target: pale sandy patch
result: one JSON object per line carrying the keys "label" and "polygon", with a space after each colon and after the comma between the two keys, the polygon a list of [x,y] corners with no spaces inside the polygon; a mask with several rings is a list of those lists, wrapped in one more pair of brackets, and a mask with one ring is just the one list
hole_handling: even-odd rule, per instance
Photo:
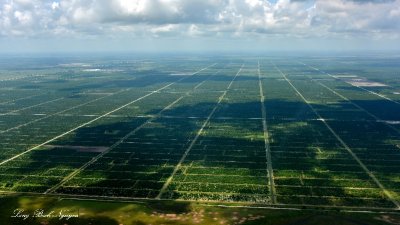
{"label": "pale sandy patch", "polygon": [[335,75],[332,77],[339,78],[356,78],[359,76],[355,75]]}
{"label": "pale sandy patch", "polygon": [[388,85],[382,83],[371,81],[366,80],[362,79],[353,79],[349,80],[346,80],[346,82],[354,86],[361,87],[384,87]]}

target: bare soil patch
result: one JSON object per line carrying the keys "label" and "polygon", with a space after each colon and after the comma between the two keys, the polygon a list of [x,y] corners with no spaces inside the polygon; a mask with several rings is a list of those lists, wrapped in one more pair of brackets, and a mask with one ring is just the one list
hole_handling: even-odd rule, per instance
{"label": "bare soil patch", "polygon": [[384,87],[388,85],[382,83],[371,81],[369,81],[365,79],[346,79],[346,82],[354,86],[361,87]]}

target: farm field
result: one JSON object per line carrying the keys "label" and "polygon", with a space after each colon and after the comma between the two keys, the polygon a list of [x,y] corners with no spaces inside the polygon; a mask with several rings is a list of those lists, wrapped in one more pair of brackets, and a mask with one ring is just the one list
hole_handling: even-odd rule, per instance
{"label": "farm field", "polygon": [[173,200],[185,202],[194,202],[300,208],[329,208],[397,212],[400,207],[400,57],[395,55],[347,56],[245,56],[164,56],[62,57],[2,58],[0,65],[0,191],[4,197],[11,194],[38,194],[49,196],[105,198],[125,200]]}
{"label": "farm field", "polygon": [[[4,198],[0,199],[0,204],[6,204],[13,207],[8,208],[0,207],[0,218],[3,224],[21,225],[52,224],[61,225],[65,224],[84,225],[90,224],[103,225],[111,225],[126,224],[130,225],[151,224],[171,224],[184,225],[205,224],[209,225],[220,224],[249,224],[282,225],[298,224],[319,225],[324,220],[323,224],[332,225],[336,224],[347,225],[380,225],[397,224],[400,220],[400,216],[395,214],[365,213],[326,211],[255,208],[225,207],[219,207],[210,203],[206,204],[202,203],[169,201],[158,202],[154,201],[143,202],[139,201],[129,202],[81,199],[61,199],[53,197],[23,196],[9,196]],[[33,215],[35,210],[39,207],[44,210],[42,215],[48,215],[53,212],[54,217],[48,218],[35,217],[31,216],[24,220],[20,218],[13,218],[9,216],[13,214],[13,209],[18,207],[25,209],[24,215]],[[58,213],[62,211],[67,212],[62,215],[79,215],[79,217],[64,218],[60,219]]]}

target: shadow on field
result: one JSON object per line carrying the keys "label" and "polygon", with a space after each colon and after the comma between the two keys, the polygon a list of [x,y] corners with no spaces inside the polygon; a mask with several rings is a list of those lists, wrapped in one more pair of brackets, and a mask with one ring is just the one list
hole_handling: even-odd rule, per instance
{"label": "shadow on field", "polygon": [[[155,86],[158,84],[164,84],[177,81],[179,79],[187,77],[188,78],[178,82],[183,84],[188,83],[198,83],[204,80],[204,76],[208,76],[213,74],[224,67],[220,66],[216,66],[211,70],[207,70],[196,75],[192,76],[186,75],[170,75],[172,73],[155,70],[140,71],[136,71],[131,74],[123,73],[126,75],[122,77],[117,76],[113,77],[109,76],[109,79],[94,83],[92,82],[67,88],[61,88],[60,91],[90,91],[91,89],[108,88],[137,88]],[[225,75],[221,72],[220,74],[214,75],[209,78],[210,81],[230,81],[233,77],[230,75]],[[257,80],[257,77],[247,76],[242,76],[237,79],[243,81],[250,80]],[[126,79],[126,77],[130,77],[132,79]],[[34,87],[38,88],[42,86],[40,86]]]}
{"label": "shadow on field", "polygon": [[[294,204],[364,206],[368,205],[387,206],[388,202],[381,196],[375,196],[372,200],[343,189],[353,185],[339,180],[341,174],[357,181],[356,186],[371,185],[376,188],[358,165],[324,126],[322,122],[318,121],[305,103],[275,99],[266,101],[268,128],[270,132],[269,140],[271,149],[278,203]],[[262,197],[267,202],[269,197],[266,160],[261,119],[243,120],[245,114],[252,115],[260,104],[259,102],[226,104],[215,112],[217,118],[213,118],[191,150],[166,191],[162,197],[175,199],[258,202]],[[163,114],[171,117],[158,118],[140,130],[83,170],[78,173],[63,186],[57,189],[56,193],[68,194],[136,198],[155,198],[189,146],[205,119],[201,118],[187,119],[194,114],[208,115],[216,103],[201,103],[191,106],[182,106],[170,109]],[[24,156],[26,161],[12,162],[1,167],[16,166],[8,171],[15,174],[33,175],[11,182],[11,186],[2,189],[15,191],[34,192],[43,192],[57,184],[66,176],[83,165],[119,140],[146,120],[145,118],[125,118],[118,122],[114,122],[78,129],[73,138],[54,141],[52,145]],[[332,110],[329,105],[315,105],[318,109],[326,111]],[[346,127],[335,126],[339,131],[349,129],[353,123],[343,123]],[[384,143],[387,137],[381,136],[375,139],[377,145]],[[96,149],[74,148],[78,146],[100,147]],[[365,105],[379,104],[379,102],[364,102]],[[352,130],[362,136],[363,130]],[[341,111],[340,104],[333,109]],[[226,115],[235,118],[221,118]],[[184,207],[178,211],[188,210]]]}
{"label": "shadow on field", "polygon": [[400,121],[400,104],[396,104],[392,102],[384,100],[370,100],[366,101],[358,100],[353,100],[353,102],[357,104],[371,113],[375,115],[380,119],[382,120],[395,121]]}
{"label": "shadow on field", "polygon": [[[356,92],[365,93],[365,90],[359,88],[354,86],[350,86],[350,84],[347,86],[339,86],[334,88],[340,90],[352,91]],[[367,89],[378,93],[382,91],[383,90],[389,90],[396,91],[397,89],[393,87],[384,86],[382,87],[362,87]],[[371,79],[370,81],[372,81]],[[344,80],[343,82],[345,82]]]}

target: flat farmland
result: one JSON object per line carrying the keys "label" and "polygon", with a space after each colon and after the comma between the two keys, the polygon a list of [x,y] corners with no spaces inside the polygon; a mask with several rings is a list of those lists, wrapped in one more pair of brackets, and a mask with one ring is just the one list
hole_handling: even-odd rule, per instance
{"label": "flat farmland", "polygon": [[108,57],[8,58],[3,60],[0,69],[0,191],[5,195],[16,193],[90,198],[107,198],[127,200],[168,200],[279,207],[329,207],[343,209],[400,210],[400,65],[399,56],[345,56],[296,57],[268,56],[137,57],[123,56]]}

